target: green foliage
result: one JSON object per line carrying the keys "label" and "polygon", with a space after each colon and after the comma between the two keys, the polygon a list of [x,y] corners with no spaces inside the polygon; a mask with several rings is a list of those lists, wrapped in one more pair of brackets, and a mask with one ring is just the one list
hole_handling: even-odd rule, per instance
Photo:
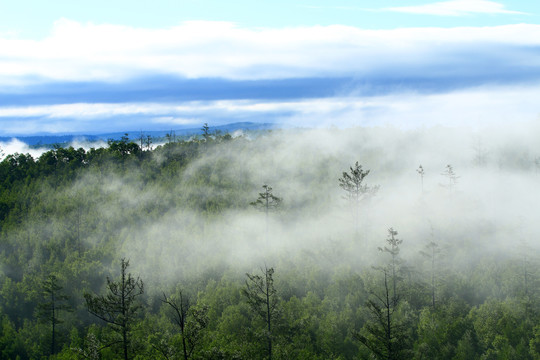
{"label": "green foliage", "polygon": [[241,290],[253,312],[256,313],[265,325],[263,329],[264,338],[266,338],[267,344],[267,354],[269,359],[272,360],[273,349],[272,345],[276,334],[274,329],[278,314],[279,297],[275,288],[273,279],[274,269],[265,267],[263,271],[261,268],[263,275],[253,274],[246,274],[247,278],[244,289]]}
{"label": "green foliage", "polygon": [[[351,232],[338,221],[326,222],[326,207],[339,208],[339,190],[355,204],[376,194],[378,187],[364,184],[369,173],[357,162],[335,182],[341,163],[339,154],[314,152],[323,144],[298,138],[302,162],[292,162],[294,155],[272,151],[282,146],[278,131],[274,136],[238,137],[211,132],[207,124],[202,130],[203,139],[183,140],[170,133],[166,139],[141,138],[138,145],[126,136],[105,148],[81,149],[56,147],[35,158],[28,154],[6,154],[0,163],[0,358],[5,359],[203,359],[258,359],[271,356],[276,359],[328,359],[389,358],[439,359],[540,359],[538,268],[533,249],[518,257],[511,254],[492,255],[491,234],[465,229],[466,236],[448,237],[444,229],[424,247],[408,247],[416,239],[400,227],[407,240],[406,248],[391,227],[379,261],[373,261],[375,236],[367,229],[361,242],[349,240]],[[274,250],[261,249],[256,239],[264,226],[250,210],[250,202],[266,212],[278,207],[281,211],[272,219]],[[453,259],[472,248],[476,243],[482,254],[476,261],[449,266]],[[274,267],[243,276],[263,259],[273,263],[281,276],[274,278]],[[128,273],[128,255],[146,283]],[[278,252],[286,233],[291,243],[289,255]],[[276,196],[266,183],[260,193],[260,179],[267,179],[287,201]],[[103,280],[120,262],[120,278]],[[301,230],[293,226],[297,220],[314,218]],[[238,236],[248,239],[231,248],[225,246]],[[234,223],[232,214],[242,214],[250,221]],[[319,228],[332,228],[328,240],[318,233]],[[458,177],[447,169],[448,184],[456,182]],[[362,160],[376,156],[376,150],[368,149]],[[268,166],[260,167],[261,155]],[[487,224],[485,228],[497,228],[497,224]],[[428,191],[421,200],[429,201]]]}
{"label": "green foliage", "polygon": [[134,346],[132,343],[131,333],[137,314],[142,307],[141,305],[137,303],[137,298],[144,293],[144,287],[141,279],[132,277],[131,273],[126,273],[129,266],[129,260],[122,259],[120,279],[116,282],[107,277],[107,295],[97,295],[85,294],[85,298],[87,306],[89,312],[105,322],[119,335],[119,338],[111,341],[110,345],[117,343],[121,344],[123,358],[126,360],[130,359]]}

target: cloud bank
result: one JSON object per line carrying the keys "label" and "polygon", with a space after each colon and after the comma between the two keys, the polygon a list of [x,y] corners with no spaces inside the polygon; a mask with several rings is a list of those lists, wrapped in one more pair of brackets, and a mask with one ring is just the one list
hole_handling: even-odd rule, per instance
{"label": "cloud bank", "polygon": [[403,74],[405,70],[423,70],[429,72],[430,68],[442,71],[453,65],[478,70],[483,69],[475,62],[493,60],[515,64],[532,60],[538,66],[537,55],[532,59],[516,58],[516,52],[507,52],[512,48],[518,51],[525,51],[540,44],[540,26],[522,24],[480,28],[411,28],[388,30],[366,30],[342,25],[268,29],[241,28],[232,23],[200,21],[186,22],[178,26],[165,29],[148,29],[106,24],[80,23],[64,19],[56,22],[51,35],[40,41],[8,38],[0,39],[0,76],[4,83],[20,84],[37,78],[74,81],[91,80],[121,81],[131,77],[154,73],[169,74],[189,78],[268,79],[354,75],[389,72]]}
{"label": "cloud bank", "polygon": [[[538,117],[538,109],[534,101],[540,81],[540,25],[521,24],[478,28],[408,28],[388,30],[368,30],[342,25],[280,28],[244,28],[232,23],[200,21],[183,23],[179,26],[162,29],[149,29],[115,25],[84,23],[64,19],[57,22],[51,34],[42,41],[0,37],[0,120],[3,124],[0,135],[17,135],[41,132],[64,133],[88,133],[116,131],[169,130],[182,125],[209,123],[215,125],[239,121],[272,122],[301,126],[345,126],[390,124],[404,126],[482,122],[487,123],[519,118],[526,122]],[[467,2],[469,9],[485,10],[496,3],[487,1]],[[464,11],[460,1],[450,1],[433,5]]]}

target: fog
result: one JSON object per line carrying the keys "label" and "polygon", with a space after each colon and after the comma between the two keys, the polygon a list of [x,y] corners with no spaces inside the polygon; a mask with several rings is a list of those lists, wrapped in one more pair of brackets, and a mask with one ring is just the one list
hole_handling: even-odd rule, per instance
{"label": "fog", "polygon": [[[465,269],[481,261],[517,259],[527,246],[538,251],[540,243],[536,216],[540,213],[539,168],[535,162],[540,156],[540,145],[532,135],[525,136],[521,129],[494,127],[473,132],[466,128],[437,127],[410,130],[383,127],[335,129],[279,130],[251,139],[245,137],[210,148],[166,187],[145,184],[133,169],[123,177],[86,176],[71,191],[86,188],[89,193],[104,194],[104,202],[87,205],[87,210],[100,214],[116,227],[110,231],[118,235],[117,256],[131,259],[132,269],[150,283],[149,292],[182,279],[192,279],[207,272],[226,271],[236,278],[265,264],[283,271],[309,271],[314,268],[336,271],[343,268],[361,271],[385,259],[377,248],[385,245],[388,228],[393,227],[403,241],[400,254],[408,263],[418,265],[423,261],[419,253],[430,240],[438,243],[449,266],[455,270]],[[370,172],[363,183],[381,187],[371,200],[361,202],[357,230],[353,208],[337,181],[357,161]],[[267,234],[265,214],[248,204],[256,200],[263,184],[268,184],[283,201],[278,211],[269,213]],[[226,199],[234,205],[215,212],[198,211],[190,203]],[[450,163],[458,177],[455,186],[448,186],[449,179],[442,174]],[[102,241],[87,230],[85,240],[89,247]],[[423,182],[417,170],[420,164],[425,170]],[[144,210],[135,221],[128,217]]]}

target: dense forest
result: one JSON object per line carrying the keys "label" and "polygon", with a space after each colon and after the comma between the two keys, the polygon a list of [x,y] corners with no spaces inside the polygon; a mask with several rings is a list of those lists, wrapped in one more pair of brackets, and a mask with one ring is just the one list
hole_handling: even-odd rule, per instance
{"label": "dense forest", "polygon": [[539,245],[540,181],[540,146],[533,137],[512,138],[512,134],[487,134],[473,138],[455,129],[400,130],[391,128],[294,129],[230,135],[216,132],[205,126],[198,137],[157,141],[150,138],[109,140],[108,146],[88,149],[56,146],[37,157],[21,153],[3,154],[0,166],[0,355],[1,359],[486,359],[540,359]]}

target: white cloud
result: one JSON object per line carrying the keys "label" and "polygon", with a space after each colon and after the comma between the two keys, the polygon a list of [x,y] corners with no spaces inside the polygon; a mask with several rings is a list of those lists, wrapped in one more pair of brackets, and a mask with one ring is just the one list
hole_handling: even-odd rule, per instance
{"label": "white cloud", "polygon": [[160,117],[156,117],[151,119],[151,122],[157,124],[178,125],[197,125],[201,123],[202,122],[198,119],[194,118],[181,118],[170,116],[164,116]]}
{"label": "white cloud", "polygon": [[504,5],[497,2],[486,0],[450,0],[415,6],[391,7],[384,10],[406,13],[427,15],[448,16],[461,16],[473,14],[524,14],[523,12],[507,10]]}
{"label": "white cloud", "polygon": [[[171,127],[207,122],[214,125],[223,124],[222,118],[252,121],[274,121],[296,126],[374,126],[389,125],[404,128],[413,128],[436,125],[478,127],[512,123],[516,128],[521,123],[534,123],[540,116],[540,111],[537,104],[540,93],[540,85],[518,87],[512,86],[469,89],[447,93],[426,95],[411,93],[403,93],[380,96],[363,97],[352,94],[348,96],[291,101],[237,100],[202,102],[198,101],[175,104],[143,103],[115,104],[78,104],[0,108],[0,119],[5,133],[54,132],[95,132],[97,128],[112,124],[124,130],[152,130],[156,124]],[[143,119],[134,121],[138,115]]]}
{"label": "white cloud", "polygon": [[[32,155],[32,157],[36,158],[40,156],[47,149],[41,148],[31,148],[25,143],[15,138],[14,138],[7,142],[0,142],[0,150],[1,148],[5,156],[16,153],[23,154],[28,154]],[[2,158],[0,156],[0,161]]]}
{"label": "white cloud", "polygon": [[395,67],[397,58],[400,65],[416,65],[429,64],[453,51],[469,44],[526,45],[540,45],[540,25],[513,25],[477,28],[414,28],[387,30],[364,30],[354,27],[337,25],[272,29],[256,29],[242,28],[226,22],[188,22],[166,29],[150,29],[104,24],[80,23],[64,19],[57,22],[51,35],[41,41],[0,37],[0,78],[3,84],[23,83],[33,77],[60,80],[89,81],[98,80],[121,81],[127,78],[149,74],[173,74],[190,78],[205,77],[219,77],[235,79],[262,79],[315,76],[333,76],[363,74]]}

